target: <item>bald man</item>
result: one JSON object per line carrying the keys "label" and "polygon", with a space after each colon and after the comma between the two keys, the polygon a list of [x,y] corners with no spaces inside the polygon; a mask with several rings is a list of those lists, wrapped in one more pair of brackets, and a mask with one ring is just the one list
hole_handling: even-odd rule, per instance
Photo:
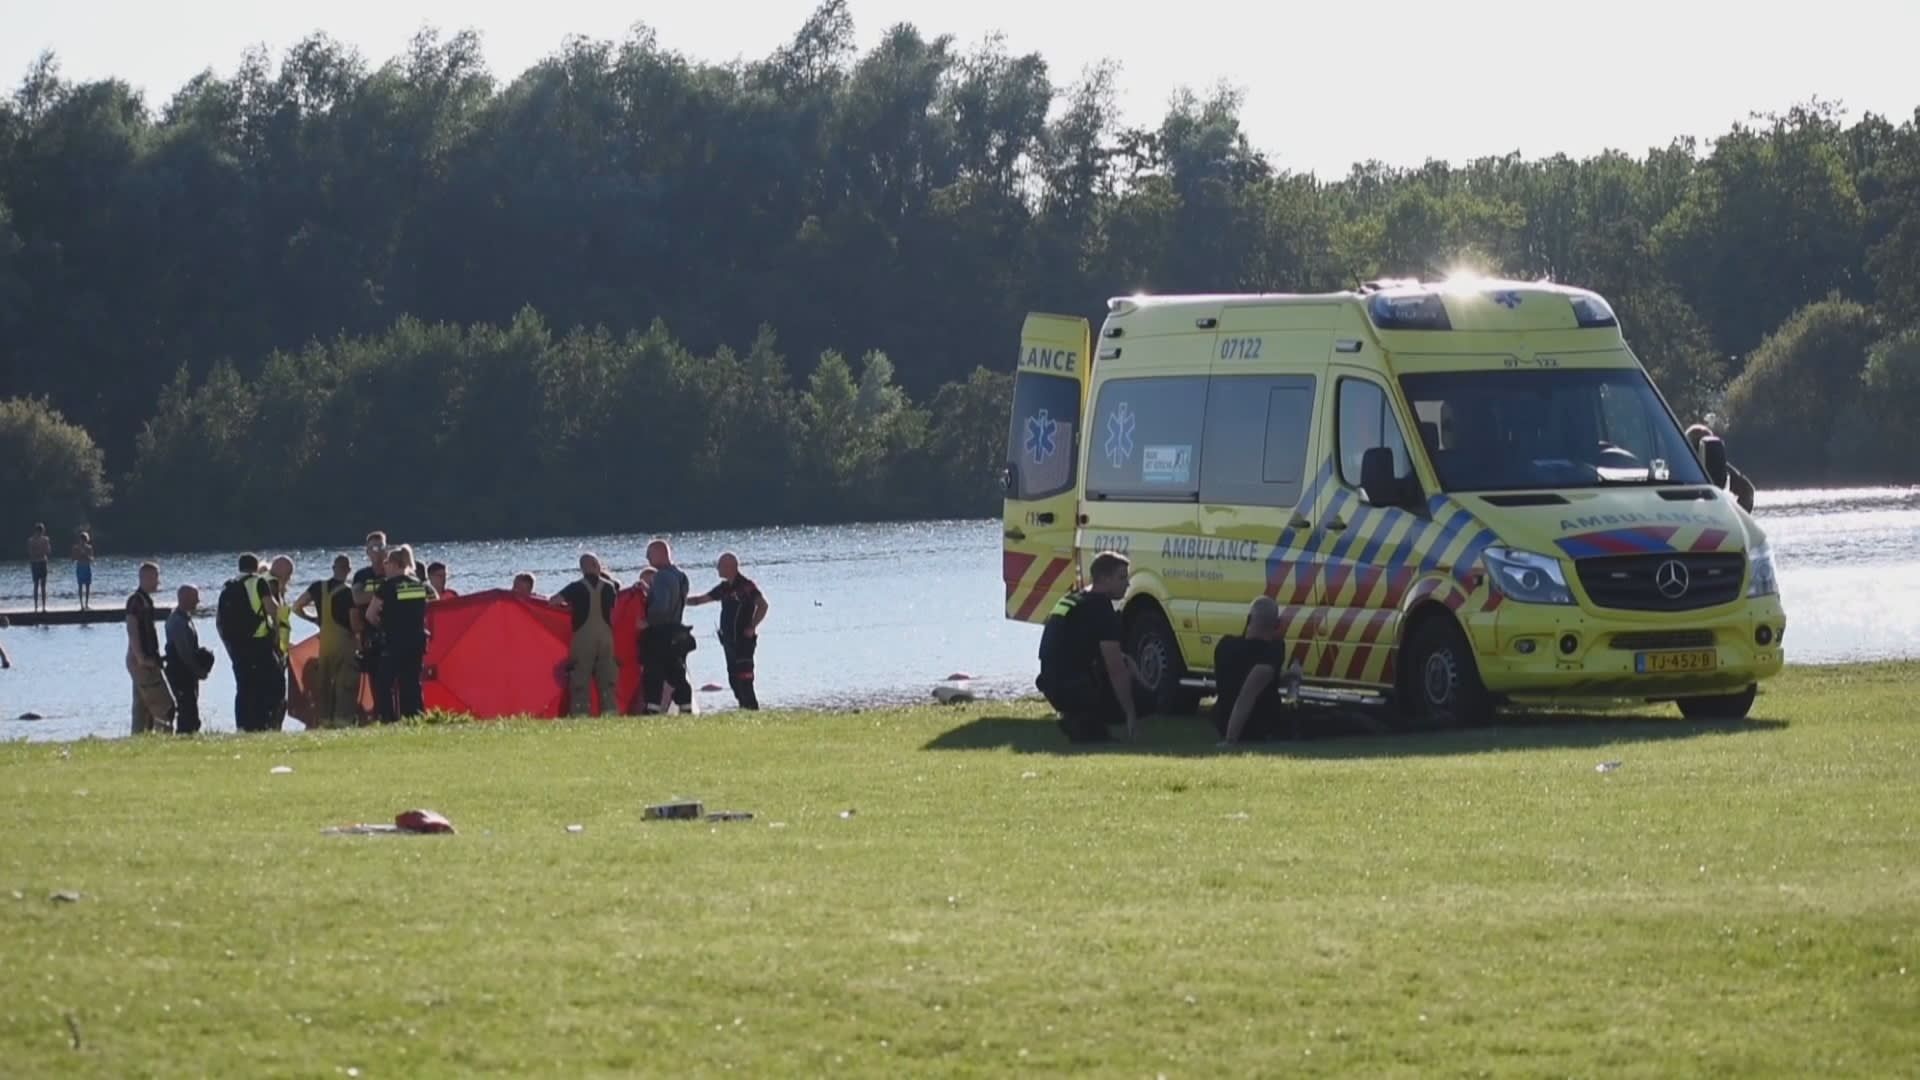
{"label": "bald man", "polygon": [[1213,715],[1214,726],[1221,736],[1220,747],[1232,747],[1244,741],[1262,741],[1294,733],[1279,693],[1289,667],[1287,646],[1279,631],[1280,608],[1272,597],[1260,596],[1250,603],[1244,635],[1224,638],[1215,649],[1215,669],[1217,695]]}
{"label": "bald man", "polygon": [[594,553],[585,553],[579,559],[580,578],[553,595],[549,606],[570,610],[573,630],[569,661],[570,681],[569,716],[616,715],[622,711],[616,698],[617,668],[611,615],[618,597],[619,584],[604,574],[601,562]]}
{"label": "bald man", "polygon": [[740,708],[757,711],[760,707],[754,683],[755,663],[759,627],[769,611],[768,603],[756,584],[742,573],[737,556],[728,551],[719,558],[717,565],[720,582],[706,593],[687,599],[690,607],[718,601],[721,606],[718,628],[718,636],[725,657],[730,685]]}
{"label": "bald man", "polygon": [[202,729],[198,706],[199,684],[211,672],[212,654],[201,647],[193,620],[200,598],[197,587],[182,584],[177,591],[175,608],[166,621],[163,657],[163,672],[176,701],[175,733],[185,735],[196,734]]}

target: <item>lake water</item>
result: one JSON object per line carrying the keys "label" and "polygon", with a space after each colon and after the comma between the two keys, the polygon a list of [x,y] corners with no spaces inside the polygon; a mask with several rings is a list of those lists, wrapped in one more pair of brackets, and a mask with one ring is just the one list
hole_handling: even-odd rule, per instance
{"label": "lake water", "polygon": [[[1038,628],[1003,619],[998,521],[947,521],[696,533],[674,537],[676,556],[702,590],[716,580],[710,568],[721,550],[735,549],[772,604],[758,658],[758,687],[768,706],[828,707],[924,701],[949,674],[965,672],[980,697],[1030,693]],[[1920,656],[1920,488],[1763,492],[1756,511],[1773,545],[1791,622],[1789,659],[1802,664]],[[109,625],[0,630],[15,667],[0,673],[0,738],[62,739],[125,734],[129,702],[122,626]],[[579,553],[592,549],[625,582],[643,562],[644,535],[419,545],[422,556],[448,562],[456,591],[505,587],[517,571],[532,571],[546,593],[573,577]],[[161,555],[164,603],[180,582],[198,584],[210,608],[219,582],[231,577],[234,552]],[[121,606],[144,557],[106,553],[95,564],[95,606]],[[202,713],[210,730],[232,731],[232,684],[224,656],[203,688]],[[712,631],[717,607],[690,610],[703,645],[692,657],[694,684],[726,682]],[[14,561],[0,565],[0,609],[30,607],[27,567]],[[298,583],[325,576],[333,551],[295,550]],[[73,603],[71,564],[54,564],[54,604]],[[725,691],[699,695],[703,710],[731,707]],[[210,621],[202,620],[202,638],[216,647]],[[27,710],[45,717],[31,722],[12,719]],[[296,622],[296,638],[312,628]]]}

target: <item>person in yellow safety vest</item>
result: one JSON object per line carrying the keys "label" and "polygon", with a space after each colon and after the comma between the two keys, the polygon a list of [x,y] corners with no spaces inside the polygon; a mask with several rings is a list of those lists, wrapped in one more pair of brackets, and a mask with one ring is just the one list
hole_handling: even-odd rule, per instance
{"label": "person in yellow safety vest", "polygon": [[275,730],[283,728],[289,694],[292,688],[292,678],[288,658],[291,648],[292,598],[290,594],[291,582],[295,567],[291,557],[283,555],[274,558],[270,564],[269,575],[275,602],[275,610],[273,620],[276,661],[278,672],[275,693],[270,714],[269,727]]}
{"label": "person in yellow safety vest", "polygon": [[360,721],[359,708],[360,673],[354,661],[357,645],[352,625],[356,592],[349,578],[353,568],[349,556],[340,553],[333,561],[333,577],[312,583],[296,604],[296,614],[319,627],[319,661],[314,693],[316,714],[322,727],[354,727]]}
{"label": "person in yellow safety vest", "polygon": [[261,574],[258,556],[248,553],[239,557],[239,575],[224,585],[216,609],[216,628],[228,651],[235,681],[235,723],[239,732],[269,731],[275,711],[275,700],[284,696],[284,682],[273,629],[278,616],[278,605],[268,579]]}

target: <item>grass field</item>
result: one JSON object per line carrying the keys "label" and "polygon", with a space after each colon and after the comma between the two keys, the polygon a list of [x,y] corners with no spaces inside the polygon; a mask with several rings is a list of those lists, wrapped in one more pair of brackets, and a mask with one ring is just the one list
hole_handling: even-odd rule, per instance
{"label": "grass field", "polygon": [[[1058,1072],[1124,1076],[1897,1076],[1920,1072],[1920,665],[1796,670],[1769,688],[1748,724],[1702,727],[1671,714],[1536,718],[1460,734],[1351,738],[1223,755],[1197,721],[1154,721],[1143,745],[1071,751],[1036,706],[1004,704],[845,714],[430,727],[309,735],[0,746],[0,1076],[969,1075]],[[321,836],[325,825],[383,821],[414,805],[441,810],[459,827],[456,836]],[[737,825],[643,822],[641,806],[679,795],[760,815]]]}

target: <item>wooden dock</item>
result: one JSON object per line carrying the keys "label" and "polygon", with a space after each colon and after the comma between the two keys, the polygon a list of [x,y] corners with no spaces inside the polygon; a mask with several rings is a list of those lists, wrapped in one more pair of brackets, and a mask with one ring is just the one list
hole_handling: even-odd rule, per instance
{"label": "wooden dock", "polygon": [[[83,611],[76,607],[51,607],[43,611],[23,610],[0,610],[0,618],[7,626],[19,627],[114,624],[124,623],[125,609],[118,604],[109,606],[95,606]],[[156,617],[163,621],[173,612],[173,605],[155,605]],[[196,617],[207,615],[206,609],[196,612]]]}

